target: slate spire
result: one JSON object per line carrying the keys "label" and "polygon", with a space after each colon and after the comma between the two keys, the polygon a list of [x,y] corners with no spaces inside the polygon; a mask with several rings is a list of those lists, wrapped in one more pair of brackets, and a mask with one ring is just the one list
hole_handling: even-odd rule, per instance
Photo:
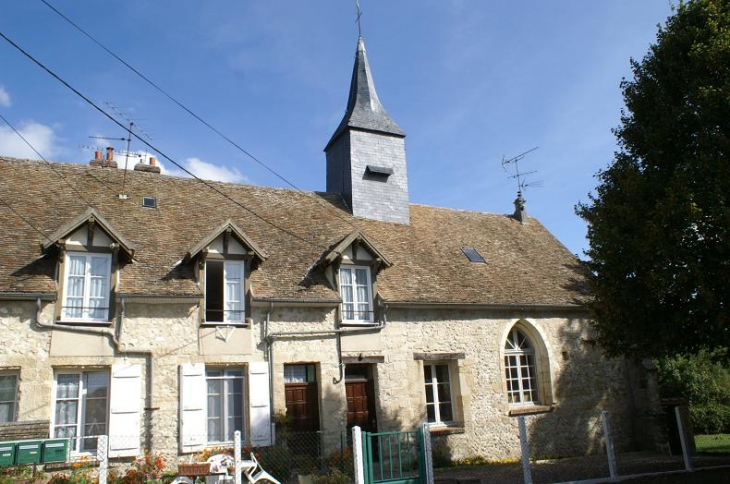
{"label": "slate spire", "polygon": [[341,134],[349,128],[359,129],[384,133],[402,137],[406,135],[390,116],[380,102],[376,91],[367,56],[363,38],[359,37],[354,67],[350,87],[348,102],[344,117],[325,148],[325,152]]}
{"label": "slate spire", "polygon": [[341,193],[355,217],[405,224],[410,222],[404,133],[382,106],[376,92],[362,37],[359,37],[346,111],[345,115],[325,148],[327,163],[327,191]]}

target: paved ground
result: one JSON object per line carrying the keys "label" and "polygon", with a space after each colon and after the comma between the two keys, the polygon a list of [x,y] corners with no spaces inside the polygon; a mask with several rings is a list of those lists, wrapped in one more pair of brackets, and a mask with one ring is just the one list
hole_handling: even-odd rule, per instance
{"label": "paved ground", "polygon": [[[730,483],[730,455],[698,455],[694,457],[695,473],[683,473],[684,465],[681,456],[660,456],[643,453],[617,455],[618,476],[627,476],[647,474],[672,473],[631,479],[624,477],[623,482],[660,484],[658,483]],[[532,479],[535,484],[561,483],[588,480],[595,482],[608,482],[610,474],[605,456],[587,456],[584,457],[535,462],[532,466]],[[495,484],[524,482],[523,472],[520,464],[501,464],[489,466],[436,469],[435,477],[438,484]],[[712,470],[708,469],[718,466],[725,466]]]}

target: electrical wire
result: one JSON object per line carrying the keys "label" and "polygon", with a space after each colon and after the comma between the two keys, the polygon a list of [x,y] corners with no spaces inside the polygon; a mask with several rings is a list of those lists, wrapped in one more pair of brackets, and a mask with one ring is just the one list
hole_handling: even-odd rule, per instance
{"label": "electrical wire", "polygon": [[[165,159],[169,161],[191,177],[214,191],[237,206],[263,222],[298,240],[316,247],[320,247],[320,245],[274,223],[231,197],[209,182],[198,177],[158,148],[153,145],[132,131],[131,135]],[[62,78],[9,38],[1,31],[0,36],[7,42],[29,59],[99,112],[121,128],[126,130],[126,127],[112,116],[105,111],[90,99]]]}
{"label": "electrical wire", "polygon": [[65,15],[45,0],[40,1],[105,51],[145,81],[151,86],[193,117],[244,154],[294,189],[299,190],[294,184],[238,144],[229,137],[203,119],[198,115],[175,98],[119,56]]}
{"label": "electrical wire", "polygon": [[15,132],[16,135],[20,137],[23,142],[33,150],[40,159],[50,166],[53,171],[55,171],[58,176],[75,192],[78,197],[82,200],[90,207],[92,206],[89,201],[85,199],[81,192],[78,191],[63,175],[60,171],[55,169],[54,164],[48,161],[30,142],[22,133],[18,130],[0,113],[0,118],[5,124],[9,126],[11,130]]}
{"label": "electrical wire", "polygon": [[[39,0],[50,9],[114,58],[183,110],[234,147],[281,180],[292,188],[302,193],[309,195],[317,204],[326,209],[325,203],[311,192],[302,190],[289,180],[262,161],[198,115],[133,66],[126,61],[68,17],[52,5],[46,0]],[[346,224],[355,229],[360,229],[352,221],[337,214],[334,215]],[[358,24],[360,19],[360,13],[358,13]]]}

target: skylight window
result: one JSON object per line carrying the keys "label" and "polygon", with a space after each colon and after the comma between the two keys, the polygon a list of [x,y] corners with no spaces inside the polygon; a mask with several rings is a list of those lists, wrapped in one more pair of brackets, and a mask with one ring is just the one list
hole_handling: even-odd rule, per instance
{"label": "skylight window", "polygon": [[156,208],[157,204],[156,199],[155,197],[143,197],[142,203],[143,207],[150,208]]}
{"label": "skylight window", "polygon": [[482,255],[474,248],[470,247],[462,247],[462,251],[467,258],[468,258],[470,262],[475,263],[482,263],[486,264],[486,262]]}

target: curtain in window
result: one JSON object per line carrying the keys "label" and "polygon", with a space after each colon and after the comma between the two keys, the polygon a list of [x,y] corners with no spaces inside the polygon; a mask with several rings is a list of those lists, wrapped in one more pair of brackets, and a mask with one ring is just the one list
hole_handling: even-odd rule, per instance
{"label": "curtain in window", "polygon": [[348,268],[342,268],[340,272],[341,297],[343,301],[342,308],[344,320],[355,320],[355,309],[353,287],[353,283],[352,270]]}
{"label": "curtain in window", "polygon": [[7,423],[15,420],[15,410],[17,391],[17,375],[0,375],[0,423]]}
{"label": "curtain in window", "polygon": [[109,290],[108,286],[110,270],[110,259],[106,257],[90,257],[89,278],[89,317],[92,319],[102,319],[106,318],[107,310],[107,303]]}
{"label": "curtain in window", "polygon": [[357,292],[357,319],[362,320],[370,320],[370,298],[369,293],[370,293],[368,277],[368,269],[356,269],[355,274],[356,275],[355,280]]}
{"label": "curtain in window", "polygon": [[83,318],[83,303],[85,287],[85,276],[86,256],[79,256],[71,255],[68,259],[68,275],[66,283],[66,294],[65,313],[67,317],[76,318]]}
{"label": "curtain in window", "polygon": [[225,263],[225,279],[226,297],[225,295],[226,310],[224,319],[231,321],[242,321],[242,295],[243,265],[239,263]]}
{"label": "curtain in window", "polygon": [[80,388],[80,379],[77,373],[72,375],[58,375],[56,385],[56,400],[54,437],[76,437],[76,427],[78,416],[78,412]]}

